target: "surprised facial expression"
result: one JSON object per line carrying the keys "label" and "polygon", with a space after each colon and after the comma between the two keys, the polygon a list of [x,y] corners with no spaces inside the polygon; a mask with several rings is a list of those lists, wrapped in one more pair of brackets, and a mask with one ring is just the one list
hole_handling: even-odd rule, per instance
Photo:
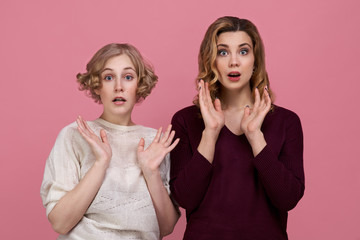
{"label": "surprised facial expression", "polygon": [[102,87],[94,91],[99,95],[104,108],[103,117],[107,120],[111,122],[111,119],[119,117],[130,116],[133,108],[137,101],[136,93],[138,80],[134,65],[131,60],[125,53],[121,55],[112,57],[106,63],[103,70],[100,75],[102,84]]}
{"label": "surprised facial expression", "polygon": [[234,32],[225,32],[220,34],[218,38],[217,45],[217,56],[215,61],[217,69],[219,73],[219,80],[223,87],[228,90],[234,90],[239,89],[250,86],[249,83],[254,67],[254,63],[255,59],[253,49],[252,41],[250,37],[246,32],[242,31],[238,31]]}

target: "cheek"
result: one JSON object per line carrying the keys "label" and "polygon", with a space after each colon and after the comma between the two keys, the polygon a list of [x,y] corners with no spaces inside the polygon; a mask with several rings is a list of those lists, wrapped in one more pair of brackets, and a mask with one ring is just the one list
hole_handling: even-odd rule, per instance
{"label": "cheek", "polygon": [[136,99],[137,88],[137,84],[132,84],[130,87],[129,85],[128,92],[131,96],[132,98]]}
{"label": "cheek", "polygon": [[218,58],[215,62],[216,69],[219,73],[220,72],[224,69],[224,65],[223,61],[222,61],[219,59]]}

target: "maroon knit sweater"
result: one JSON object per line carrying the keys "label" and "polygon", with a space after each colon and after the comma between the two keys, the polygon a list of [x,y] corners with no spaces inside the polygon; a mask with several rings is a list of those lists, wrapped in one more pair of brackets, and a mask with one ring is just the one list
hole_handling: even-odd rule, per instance
{"label": "maroon knit sweater", "polygon": [[275,106],[274,111],[268,113],[261,128],[268,145],[255,157],[245,135],[235,136],[225,125],[221,130],[216,144],[213,164],[209,163],[197,150],[204,128],[199,109],[194,105],[181,110],[174,115],[172,121],[173,128],[176,132],[175,139],[180,137],[180,142],[171,153],[171,176],[170,185],[173,196],[180,206],[186,209],[187,224],[184,239],[189,240],[225,240],[229,239],[254,240],[264,239],[269,240],[288,239],[286,230],[288,211],[294,208],[303,195],[304,191],[303,148],[303,136],[300,120],[296,114],[286,109]]}

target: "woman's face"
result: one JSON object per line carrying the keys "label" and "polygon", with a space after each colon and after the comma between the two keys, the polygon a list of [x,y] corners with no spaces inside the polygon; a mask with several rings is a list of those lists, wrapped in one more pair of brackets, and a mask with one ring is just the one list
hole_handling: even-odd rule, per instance
{"label": "woman's face", "polygon": [[227,90],[239,90],[247,88],[250,90],[250,79],[253,73],[255,57],[254,58],[253,46],[252,41],[250,37],[246,32],[242,31],[238,31],[234,32],[225,32],[220,34],[218,38],[217,45],[217,56],[215,61],[216,65],[219,75],[219,80],[223,87]]}
{"label": "woman's face", "polygon": [[102,84],[101,88],[94,92],[99,95],[104,108],[104,111],[102,117],[106,120],[110,122],[116,123],[116,119],[124,117],[130,119],[132,110],[137,101],[136,93],[138,80],[134,65],[130,59],[126,54],[122,54],[111,58],[107,61],[100,75]]}

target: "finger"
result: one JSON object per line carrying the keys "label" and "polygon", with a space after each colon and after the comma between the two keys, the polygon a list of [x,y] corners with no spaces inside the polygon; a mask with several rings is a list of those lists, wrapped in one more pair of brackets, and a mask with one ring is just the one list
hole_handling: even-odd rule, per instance
{"label": "finger", "polygon": [[86,129],[85,128],[84,124],[80,116],[79,116],[77,120],[76,119],[77,126],[78,124],[78,129],[82,136],[87,139],[88,138],[90,138],[90,136]]}
{"label": "finger", "polygon": [[175,131],[174,130],[172,131],[171,132],[167,140],[164,144],[167,148],[171,143],[175,135]]}
{"label": "finger", "polygon": [[250,107],[247,105],[244,110],[244,117],[243,115],[244,121],[251,113]]}
{"label": "finger", "polygon": [[205,84],[203,80],[201,80],[200,83],[199,96],[201,99],[203,107],[205,107],[206,102],[205,89]]}
{"label": "finger", "polygon": [[173,142],[174,143],[170,145],[167,149],[168,151],[166,152],[169,152],[173,150],[179,142],[181,140],[178,138]]}
{"label": "finger", "polygon": [[76,122],[78,126],[79,127],[84,130],[84,127],[83,122],[81,116],[78,116],[76,120]]}
{"label": "finger", "polygon": [[221,103],[220,99],[216,98],[214,102],[214,106],[216,111],[218,112],[222,112]]}
{"label": "finger", "polygon": [[92,129],[91,129],[86,121],[82,119],[82,120],[87,131],[89,131],[90,134],[94,134],[95,136],[95,134]]}
{"label": "finger", "polygon": [[93,134],[92,130],[88,127],[86,122],[80,115],[78,118],[82,129],[85,134],[90,137],[91,137],[91,134]]}
{"label": "finger", "polygon": [[265,105],[266,103],[265,110],[268,112],[270,110],[271,106],[271,100],[270,95],[266,86],[265,97]]}
{"label": "finger", "polygon": [[78,126],[77,128],[79,132],[85,140],[86,141],[91,145],[94,144],[94,140],[86,133],[88,132],[85,132],[82,128]]}
{"label": "finger", "polygon": [[198,92],[200,92],[201,88],[201,81],[203,81],[201,78],[198,82]]}
{"label": "finger", "polygon": [[200,80],[199,85],[199,101],[200,109],[203,116],[206,110],[206,106],[204,96],[204,84],[203,80]]}
{"label": "finger", "polygon": [[211,109],[213,108],[213,104],[212,99],[210,93],[209,87],[209,83],[207,81],[205,84],[205,97],[206,103],[209,107]]}
{"label": "finger", "polygon": [[84,133],[83,129],[79,126],[77,128],[80,134],[86,139],[89,137]]}
{"label": "finger", "polygon": [[161,142],[164,143],[168,140],[171,130],[172,126],[173,125],[169,124],[166,131],[165,132],[161,139]]}
{"label": "finger", "polygon": [[153,142],[159,142],[162,131],[162,127],[160,127],[157,131],[155,138],[154,136]]}
{"label": "finger", "polygon": [[265,107],[267,105],[265,104],[266,98],[266,92],[267,92],[265,88],[267,87],[264,87],[263,94],[262,94],[260,103],[259,107],[262,111]]}
{"label": "finger", "polygon": [[104,129],[101,129],[100,131],[100,135],[102,142],[107,143],[105,144],[109,144],[108,140],[107,135]]}
{"label": "finger", "polygon": [[260,94],[258,88],[256,88],[255,91],[255,100],[254,107],[254,111],[259,107],[260,103]]}
{"label": "finger", "polygon": [[141,138],[138,144],[137,152],[139,153],[140,152],[144,151],[145,142],[144,138]]}

